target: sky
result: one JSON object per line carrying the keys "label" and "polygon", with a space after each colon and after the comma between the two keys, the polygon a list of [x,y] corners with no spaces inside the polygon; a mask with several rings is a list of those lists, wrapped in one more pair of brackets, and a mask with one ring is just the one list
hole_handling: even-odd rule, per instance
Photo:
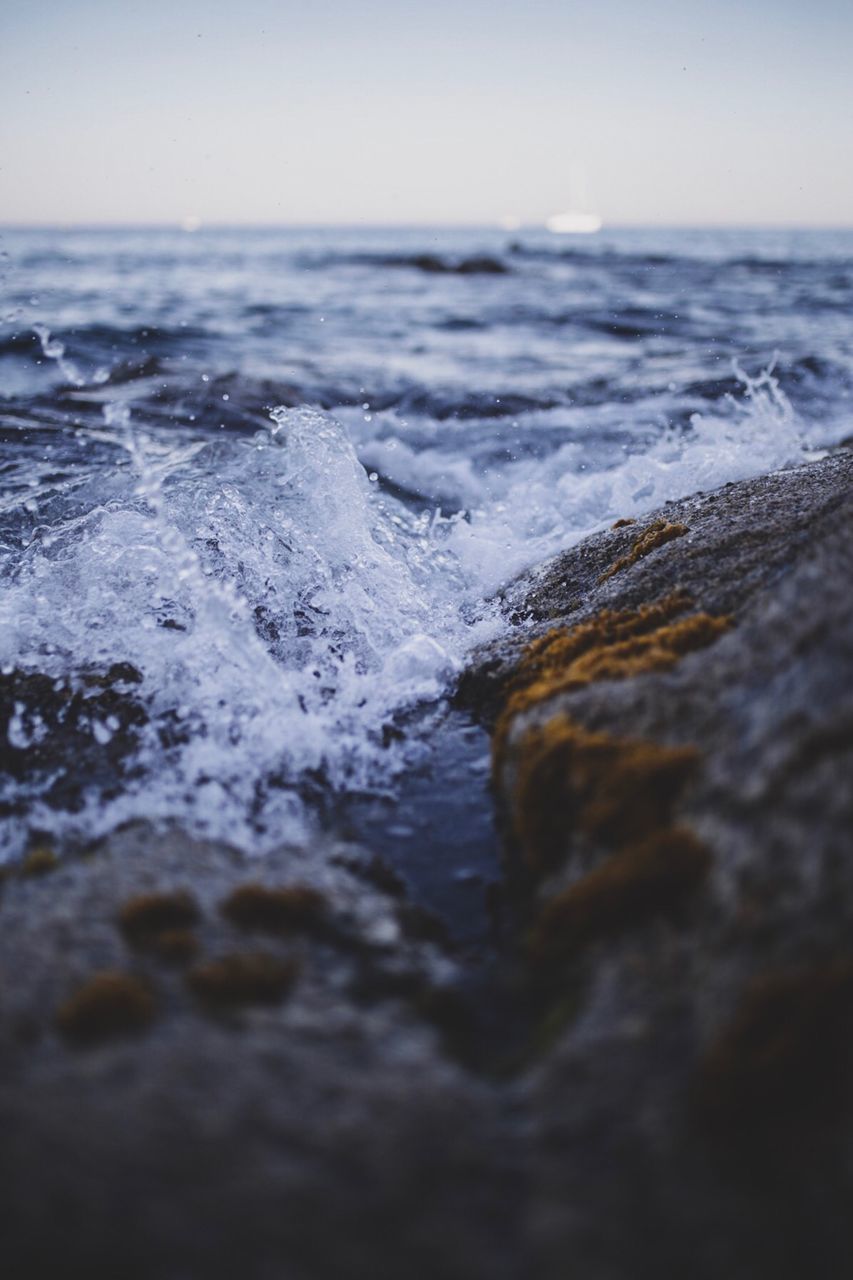
{"label": "sky", "polygon": [[612,224],[853,225],[853,3],[848,0],[533,0],[510,4],[495,0],[209,0],[46,0],[28,6],[6,0],[0,9],[0,223],[107,223],[351,223],[492,224],[507,216],[530,224],[573,205],[586,205]]}

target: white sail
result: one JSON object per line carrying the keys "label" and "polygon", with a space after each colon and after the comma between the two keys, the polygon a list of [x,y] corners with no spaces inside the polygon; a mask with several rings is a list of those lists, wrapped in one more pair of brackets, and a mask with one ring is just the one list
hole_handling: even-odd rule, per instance
{"label": "white sail", "polygon": [[556,213],[547,218],[545,225],[549,231],[558,234],[590,234],[599,231],[602,226],[602,220],[599,214],[577,210],[570,210]]}

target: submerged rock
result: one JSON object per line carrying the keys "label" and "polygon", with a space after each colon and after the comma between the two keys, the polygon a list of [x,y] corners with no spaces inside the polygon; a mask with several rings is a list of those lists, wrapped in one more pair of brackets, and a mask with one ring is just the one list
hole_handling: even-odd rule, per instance
{"label": "submerged rock", "polygon": [[76,809],[84,791],[95,784],[114,792],[126,777],[125,765],[139,745],[141,731],[149,722],[149,713],[139,692],[143,676],[133,665],[122,661],[104,670],[83,670],[70,677],[54,677],[38,670],[13,669],[0,674],[0,773],[25,786],[6,790],[0,799],[0,816],[26,814],[29,799],[40,793],[49,806]]}
{"label": "submerged rock", "polygon": [[430,274],[485,275],[509,274],[510,268],[500,259],[490,255],[475,255],[455,260],[451,260],[432,253],[424,253],[408,256],[395,256],[373,259],[381,265],[414,269]]}

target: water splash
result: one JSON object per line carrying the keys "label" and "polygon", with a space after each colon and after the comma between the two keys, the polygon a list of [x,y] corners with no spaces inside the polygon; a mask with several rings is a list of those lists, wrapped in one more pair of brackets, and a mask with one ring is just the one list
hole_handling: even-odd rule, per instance
{"label": "water splash", "polygon": [[[177,820],[191,830],[255,850],[305,836],[316,791],[386,788],[419,757],[419,740],[395,728],[409,707],[441,699],[470,647],[502,626],[488,594],[516,570],[564,547],[619,515],[638,514],[668,499],[795,461],[802,448],[796,417],[770,369],[753,378],[741,373],[745,396],[693,419],[689,431],[663,431],[651,446],[597,470],[585,470],[577,444],[507,465],[478,468],[461,452],[450,459],[463,509],[447,518],[434,508],[416,513],[372,482],[343,424],[313,409],[274,409],[268,427],[249,437],[191,438],[150,434],[133,421],[127,403],[109,402],[90,437],[117,446],[106,499],[39,532],[27,545],[0,594],[0,663],[59,678],[124,664],[142,675],[134,696],[146,707],[131,770],[119,788],[92,783],[74,808],[52,808],[48,796],[52,776],[28,800],[31,826],[64,837],[93,837],[129,819]],[[442,464],[441,450],[413,452],[399,439],[382,460],[385,474]],[[37,709],[15,704],[6,737],[19,750],[37,729]],[[107,716],[93,714],[77,728],[107,753],[117,730]],[[14,855],[26,838],[20,824],[0,821],[0,849]],[[62,361],[65,353],[44,334],[45,354]]]}
{"label": "water splash", "polygon": [[[386,442],[381,455],[383,468],[401,484],[410,483],[416,469],[422,480],[432,467],[466,514],[454,520],[447,545],[484,593],[496,590],[508,577],[572,545],[620,517],[637,516],[672,499],[793,464],[803,459],[803,428],[773,373],[773,365],[752,378],[735,365],[735,373],[745,389],[742,398],[728,397],[718,411],[692,415],[689,431],[667,426],[645,450],[627,452],[611,466],[589,467],[581,444],[563,444],[545,456],[478,471],[467,458],[448,459],[440,449],[420,451],[415,457],[404,441],[394,441],[393,453]],[[378,450],[367,451],[371,463],[378,463]]]}
{"label": "water splash", "polygon": [[44,357],[55,362],[66,382],[78,388],[86,387],[86,379],[75,363],[66,356],[66,349],[64,344],[56,338],[52,337],[50,329],[45,324],[37,323],[31,327],[38,338]]}
{"label": "water splash", "polygon": [[[487,609],[480,623],[461,623],[456,593],[463,579],[434,524],[378,499],[341,425],[311,410],[276,410],[270,429],[247,441],[230,439],[174,450],[132,430],[126,405],[106,409],[107,438],[123,445],[133,463],[119,496],[29,546],[0,606],[0,660],[8,667],[23,653],[28,667],[55,675],[124,663],[144,676],[138,691],[150,714],[137,757],[143,775],[112,801],[93,791],[78,814],[54,813],[36,801],[31,808],[33,824],[66,834],[101,830],[133,816],[179,817],[192,829],[256,847],[298,836],[306,822],[301,787],[308,775],[330,787],[382,787],[411,760],[413,745],[383,745],[383,732],[404,707],[440,696],[461,660],[466,644],[494,628]],[[180,742],[164,747],[161,725],[175,715],[181,722]],[[8,849],[20,836],[6,831]],[[90,725],[96,740],[104,727]]]}

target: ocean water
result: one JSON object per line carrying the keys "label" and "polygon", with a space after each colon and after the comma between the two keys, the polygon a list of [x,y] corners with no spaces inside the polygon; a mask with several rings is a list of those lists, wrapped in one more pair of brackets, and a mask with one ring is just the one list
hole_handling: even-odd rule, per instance
{"label": "ocean water", "polygon": [[450,849],[440,875],[476,878],[464,858],[485,836],[487,745],[483,732],[453,719],[447,698],[471,648],[506,627],[493,595],[505,579],[622,516],[638,515],[671,498],[797,462],[853,434],[853,233],[616,231],[583,238],[492,231],[203,229],[193,234],[167,230],[6,230],[0,237],[0,664],[3,696],[0,859],[16,857],[35,839],[86,842],[133,818],[173,823],[255,852],[332,825],[432,865],[429,839]]}

